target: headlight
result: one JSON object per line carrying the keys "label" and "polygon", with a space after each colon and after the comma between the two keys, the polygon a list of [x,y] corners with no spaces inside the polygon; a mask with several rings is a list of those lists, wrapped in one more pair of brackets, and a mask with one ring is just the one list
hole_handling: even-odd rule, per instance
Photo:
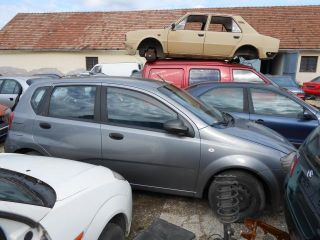
{"label": "headlight", "polygon": [[125,181],[125,178],[123,176],[116,172],[112,171],[113,174],[116,179]]}
{"label": "headlight", "polygon": [[281,164],[282,168],[286,171],[289,171],[291,164],[295,157],[297,153],[296,152],[292,152],[287,155],[281,158],[280,159]]}

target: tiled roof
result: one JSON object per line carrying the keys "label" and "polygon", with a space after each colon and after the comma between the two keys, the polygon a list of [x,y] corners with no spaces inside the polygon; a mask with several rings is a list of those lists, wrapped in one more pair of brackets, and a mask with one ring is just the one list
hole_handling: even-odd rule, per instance
{"label": "tiled roof", "polygon": [[23,49],[28,50],[70,50],[93,49],[123,49],[124,35],[127,31],[139,29],[152,28],[162,28],[188,12],[195,12],[224,13],[240,15],[260,33],[281,39],[280,49],[320,49],[320,5],[314,6],[267,7],[216,8],[171,10],[155,10],[112,12],[45,13],[18,13],[0,32],[0,49],[5,50]]}

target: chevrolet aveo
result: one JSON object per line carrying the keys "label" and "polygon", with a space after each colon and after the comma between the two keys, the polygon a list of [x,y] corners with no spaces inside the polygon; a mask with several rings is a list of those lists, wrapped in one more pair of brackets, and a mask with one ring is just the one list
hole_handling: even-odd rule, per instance
{"label": "chevrolet aveo", "polygon": [[65,79],[59,82],[51,80],[33,84],[22,97],[11,117],[10,129],[5,144],[5,152],[24,153],[60,157],[106,166],[122,175],[137,189],[195,197],[208,197],[212,210],[217,211],[217,187],[214,180],[217,175],[234,175],[239,182],[240,218],[257,214],[267,206],[279,207],[281,201],[283,180],[296,149],[283,137],[269,129],[251,122],[233,118],[213,108],[209,109],[186,92],[174,86],[162,81],[104,77],[92,79]]}

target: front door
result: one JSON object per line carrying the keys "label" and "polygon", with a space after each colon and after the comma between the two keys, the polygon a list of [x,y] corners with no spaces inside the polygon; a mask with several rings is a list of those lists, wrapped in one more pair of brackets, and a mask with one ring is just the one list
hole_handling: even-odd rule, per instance
{"label": "front door", "polygon": [[204,55],[213,56],[223,56],[227,57],[232,54],[242,38],[242,34],[240,29],[233,19],[230,17],[212,16],[206,32],[206,35],[204,43]]}
{"label": "front door", "polygon": [[114,170],[124,176],[134,187],[142,189],[156,189],[159,191],[169,192],[173,190],[180,190],[182,194],[191,195],[195,189],[195,187],[200,159],[200,140],[196,137],[180,136],[164,132],[163,125],[166,121],[179,118],[179,114],[167,106],[163,103],[147,94],[130,89],[108,87],[102,93],[102,117],[105,123],[101,125],[102,137],[102,150],[103,164]]}
{"label": "front door", "polygon": [[43,148],[52,156],[95,163],[94,160],[101,159],[101,137],[100,124],[97,119],[97,95],[99,87],[94,85],[89,86],[77,85],[72,86],[58,86],[53,89],[48,102],[46,100],[45,115],[37,115],[33,127],[34,138],[35,142]]}
{"label": "front door", "polygon": [[205,28],[208,16],[206,15],[189,15],[179,23],[176,25],[174,29],[168,31],[168,53],[172,55],[178,54],[187,55],[203,55],[203,47],[205,36]]}
{"label": "front door", "polygon": [[290,98],[279,93],[270,90],[255,88],[250,89],[251,94],[252,104],[250,116],[250,120],[251,120],[264,125],[274,130],[287,138],[291,142],[296,145],[302,144],[305,139],[318,124],[318,120],[307,120],[302,117],[304,109],[302,105]]}

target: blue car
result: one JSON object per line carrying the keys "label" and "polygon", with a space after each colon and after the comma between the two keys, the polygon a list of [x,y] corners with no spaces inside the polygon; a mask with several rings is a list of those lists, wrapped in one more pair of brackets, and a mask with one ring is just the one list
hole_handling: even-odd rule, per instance
{"label": "blue car", "polygon": [[290,92],[273,85],[263,85],[251,83],[211,83],[213,82],[194,85],[187,89],[188,92],[199,99],[206,104],[237,117],[254,121],[257,123],[262,124],[276,131],[284,136],[297,147],[301,145],[309,134],[320,124],[320,111],[316,108],[308,104]]}

